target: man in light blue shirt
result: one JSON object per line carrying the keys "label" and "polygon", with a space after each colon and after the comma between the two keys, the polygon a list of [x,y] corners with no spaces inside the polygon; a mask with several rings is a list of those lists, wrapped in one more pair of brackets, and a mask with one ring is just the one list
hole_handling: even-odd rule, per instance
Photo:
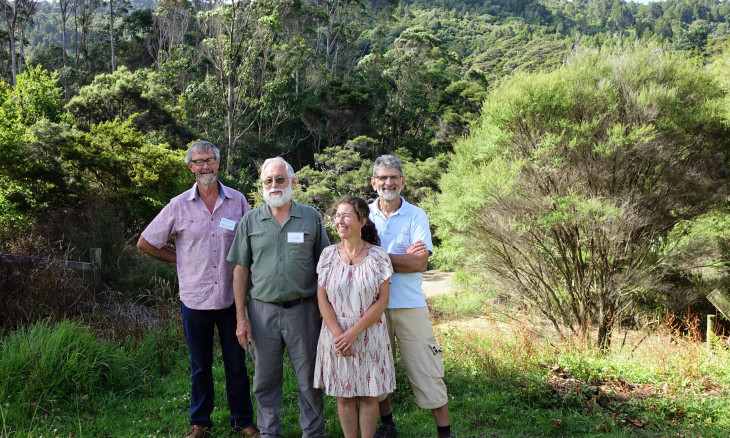
{"label": "man in light blue shirt", "polygon": [[[401,161],[393,155],[384,155],[375,160],[371,182],[379,197],[370,205],[370,219],[375,223],[382,245],[390,256],[395,272],[391,278],[391,291],[389,305],[385,312],[391,343],[395,347],[396,343],[413,389],[415,402],[419,407],[431,410],[435,420],[439,438],[451,437],[447,392],[443,381],[444,369],[441,346],[435,341],[429,313],[421,286],[423,273],[426,269],[429,257],[433,249],[427,215],[422,209],[407,202],[400,194],[405,185]],[[391,398],[387,393],[380,398],[381,423],[376,431],[375,438],[395,438],[399,434],[393,421]]]}

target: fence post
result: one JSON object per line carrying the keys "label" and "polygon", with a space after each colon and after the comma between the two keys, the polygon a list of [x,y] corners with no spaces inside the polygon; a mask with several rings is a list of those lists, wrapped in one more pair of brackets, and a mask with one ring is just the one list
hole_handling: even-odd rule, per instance
{"label": "fence post", "polygon": [[93,269],[93,273],[94,295],[97,303],[101,297],[102,287],[102,267],[101,248],[91,248],[92,262]]}
{"label": "fence post", "polygon": [[707,316],[706,339],[707,348],[708,352],[708,356],[712,354],[714,341],[714,330],[715,320],[716,316],[708,314]]}

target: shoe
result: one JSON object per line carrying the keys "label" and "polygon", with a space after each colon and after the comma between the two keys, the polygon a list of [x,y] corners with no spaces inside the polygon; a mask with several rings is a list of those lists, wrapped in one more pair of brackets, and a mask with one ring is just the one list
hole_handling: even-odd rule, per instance
{"label": "shoe", "polygon": [[380,423],[374,435],[374,438],[397,438],[398,434],[395,424]]}
{"label": "shoe", "polygon": [[262,438],[259,430],[256,426],[252,425],[244,429],[236,428],[231,431],[232,434],[237,435],[254,438]]}
{"label": "shoe", "polygon": [[204,438],[209,437],[212,435],[210,427],[201,427],[196,425],[192,425],[188,433],[184,438]]}

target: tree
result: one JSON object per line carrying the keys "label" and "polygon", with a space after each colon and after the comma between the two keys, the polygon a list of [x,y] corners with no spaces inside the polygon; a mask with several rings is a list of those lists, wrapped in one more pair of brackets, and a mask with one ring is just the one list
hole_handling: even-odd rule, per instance
{"label": "tree", "polygon": [[652,48],[622,52],[589,50],[573,53],[564,67],[553,73],[515,75],[491,93],[485,105],[480,128],[456,147],[456,154],[440,185],[443,192],[429,208],[438,235],[455,260],[474,269],[484,268],[506,289],[537,308],[562,335],[565,328],[585,338],[591,325],[598,324],[598,345],[607,349],[614,322],[630,310],[636,293],[653,289],[661,276],[662,260],[648,258],[657,244],[679,221],[690,220],[725,202],[728,191],[728,157],[730,133],[717,106],[725,95],[709,74],[681,56]]}
{"label": "tree", "polygon": [[158,2],[157,10],[153,14],[155,32],[156,34],[156,49],[152,54],[155,59],[156,65],[156,69],[159,71],[161,64],[169,59],[173,48],[182,43],[185,35],[189,27],[191,16],[191,7],[188,0],[166,0]]}
{"label": "tree", "polygon": [[355,57],[345,60],[343,54],[350,54],[343,48],[354,42],[351,32],[359,33],[357,27],[358,19],[364,12],[364,5],[358,0],[315,0],[314,8],[321,11],[322,24],[318,30],[318,38],[321,49],[325,56],[325,66],[331,73],[332,77],[342,77],[346,72],[339,72],[338,66],[344,64],[343,60],[352,63]]}
{"label": "tree", "polygon": [[65,191],[61,166],[54,146],[38,140],[37,131],[39,126],[61,122],[63,105],[62,91],[58,86],[55,75],[47,72],[36,66],[28,69],[17,76],[17,84],[14,88],[0,80],[0,176],[0,230],[7,231],[18,230],[30,226],[33,216],[43,211]]}
{"label": "tree", "polygon": [[109,0],[109,24],[110,38],[111,60],[111,71],[112,73],[116,71],[115,43],[115,31],[114,27],[115,21],[115,15],[114,0]]}
{"label": "tree", "polygon": [[[75,29],[75,67],[79,69],[80,55],[82,52],[84,56],[84,64],[87,69],[89,68],[89,42],[92,23],[96,10],[101,4],[101,0],[73,0],[73,6]],[[79,27],[81,31],[81,38],[79,42]]]}
{"label": "tree", "polygon": [[66,25],[68,20],[69,6],[71,4],[71,0],[60,0],[58,1],[61,14],[62,28],[61,30],[62,42],[63,66],[67,66],[66,53],[67,46],[66,35]]}
{"label": "tree", "polygon": [[161,84],[155,74],[148,70],[140,70],[133,73],[124,66],[120,66],[115,73],[97,75],[91,84],[80,89],[79,93],[70,100],[66,107],[82,130],[89,131],[94,125],[115,120],[126,121],[136,114],[133,123],[134,127],[159,142],[168,141],[182,145],[192,140],[193,135],[176,118],[171,104],[174,100],[171,91]]}
{"label": "tree", "polygon": [[128,229],[139,229],[142,223],[150,221],[156,212],[166,204],[170,198],[184,191],[190,180],[189,172],[183,163],[184,149],[172,150],[168,144],[154,144],[147,141],[144,134],[134,128],[134,120],[136,116],[124,121],[116,120],[97,124],[88,132],[77,132],[62,151],[62,157],[69,170],[69,178],[78,185],[79,196],[87,200],[95,199],[104,201],[114,206],[124,215],[123,220]]}
{"label": "tree", "polygon": [[[3,18],[5,26],[9,36],[12,80],[12,84],[15,84],[17,74],[22,73],[22,67],[24,51],[25,31],[30,24],[33,16],[36,12],[37,0],[17,0],[13,1],[5,0],[0,1],[0,14]],[[20,52],[16,55],[16,49]]]}
{"label": "tree", "polygon": [[362,68],[374,68],[382,72],[382,79],[388,86],[387,97],[384,102],[374,104],[377,128],[383,135],[387,150],[392,150],[401,145],[406,146],[415,157],[422,158],[436,155],[430,141],[439,129],[439,102],[444,91],[450,83],[458,78],[457,73],[458,60],[454,56],[443,49],[441,41],[425,29],[418,27],[413,27],[402,32],[393,45],[379,60],[377,56],[370,57],[378,61],[373,64],[363,61]]}
{"label": "tree", "polygon": [[272,1],[249,2],[241,0],[236,0],[228,4],[221,5],[211,11],[198,14],[199,23],[207,36],[203,43],[203,49],[209,61],[215,68],[215,74],[224,98],[226,113],[225,123],[227,135],[227,154],[226,171],[231,175],[234,170],[233,159],[236,155],[237,143],[240,138],[253,130],[260,137],[269,135],[272,129],[291,117],[288,109],[293,107],[292,102],[284,106],[283,102],[286,98],[285,85],[291,78],[292,66],[287,64],[286,56],[280,56],[283,47],[278,47],[277,30],[280,26],[278,4]]}

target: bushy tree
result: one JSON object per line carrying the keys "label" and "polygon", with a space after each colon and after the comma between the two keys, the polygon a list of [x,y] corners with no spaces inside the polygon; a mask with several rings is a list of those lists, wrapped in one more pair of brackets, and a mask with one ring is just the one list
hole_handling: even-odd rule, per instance
{"label": "bushy tree", "polygon": [[35,210],[48,204],[64,190],[60,175],[60,164],[48,145],[39,144],[36,140],[36,126],[57,123],[62,119],[63,100],[54,75],[36,66],[28,69],[17,76],[17,86],[11,86],[0,80],[0,176],[0,231],[17,230],[31,226]]}
{"label": "bushy tree", "polygon": [[116,120],[124,121],[136,114],[140,116],[133,119],[135,128],[144,133],[153,140],[161,142],[169,142],[181,147],[193,139],[193,134],[179,122],[175,112],[174,101],[170,89],[161,84],[156,74],[148,70],[131,71],[122,65],[115,73],[97,75],[91,85],[82,87],[78,95],[74,96],[65,107],[73,117],[80,129],[88,131],[95,125]]}
{"label": "bushy tree", "polygon": [[62,152],[63,161],[70,180],[75,182],[80,197],[87,199],[98,199],[114,206],[123,216],[124,225],[133,230],[149,220],[174,196],[186,189],[193,182],[183,161],[185,151],[181,149],[174,150],[167,144],[151,144],[134,126],[134,117],[124,121],[115,120],[94,125],[90,132],[78,132]]}
{"label": "bushy tree", "polygon": [[551,73],[515,75],[492,92],[485,105],[481,125],[472,136],[458,145],[447,174],[442,179],[442,193],[430,208],[432,219],[454,262],[491,273],[504,287],[538,308],[561,334],[566,328],[585,337],[591,324],[598,324],[598,345],[608,347],[613,323],[631,308],[636,292],[649,290],[658,283],[662,260],[649,258],[658,243],[680,222],[700,216],[727,200],[730,135],[719,105],[724,94],[711,75],[693,62],[653,47],[623,51],[580,51],[573,53],[563,68]]}

